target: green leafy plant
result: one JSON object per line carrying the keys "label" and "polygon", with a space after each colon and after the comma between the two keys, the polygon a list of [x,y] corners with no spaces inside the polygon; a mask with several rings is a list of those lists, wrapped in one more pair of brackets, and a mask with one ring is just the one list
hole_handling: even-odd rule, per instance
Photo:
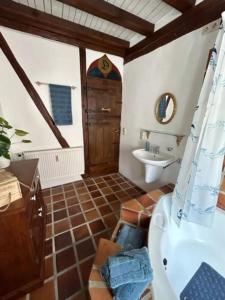
{"label": "green leafy plant", "polygon": [[[8,137],[7,133],[9,129],[10,130],[14,128],[4,119],[5,118],[0,117],[0,158],[1,156],[7,159],[10,159],[10,155],[9,151],[12,144],[13,144],[11,141],[14,136],[23,137],[27,135],[28,133],[28,132],[18,129],[14,129],[14,132],[11,136],[12,137]],[[31,143],[31,140],[22,139],[20,142],[25,143]]]}

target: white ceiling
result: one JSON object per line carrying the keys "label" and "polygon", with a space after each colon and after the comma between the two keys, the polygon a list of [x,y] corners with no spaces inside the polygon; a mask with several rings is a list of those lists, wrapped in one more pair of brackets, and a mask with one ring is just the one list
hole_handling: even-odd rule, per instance
{"label": "white ceiling", "polygon": [[[105,33],[126,40],[130,42],[131,46],[135,44],[145,37],[130,30],[97,17],[87,13],[80,10],[59,2],[55,0],[12,0],[15,2],[23,4],[39,10],[67,20]],[[155,30],[157,30],[163,26],[167,24],[179,16],[181,13],[161,0],[105,0],[108,2],[123,9],[136,15],[154,24],[155,24]],[[196,0],[200,2],[204,0]]]}

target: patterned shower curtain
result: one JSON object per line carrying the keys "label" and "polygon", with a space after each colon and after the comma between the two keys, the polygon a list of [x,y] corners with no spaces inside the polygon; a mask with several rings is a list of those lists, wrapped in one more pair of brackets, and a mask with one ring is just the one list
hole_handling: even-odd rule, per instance
{"label": "patterned shower curtain", "polygon": [[218,198],[221,176],[223,160],[225,153],[225,37],[224,33],[225,11],[222,15],[223,26],[222,23],[213,49],[201,92],[194,116],[183,159],[174,192],[172,196],[172,209],[171,214],[176,223],[179,224],[184,220],[206,226],[211,226],[215,211]]}

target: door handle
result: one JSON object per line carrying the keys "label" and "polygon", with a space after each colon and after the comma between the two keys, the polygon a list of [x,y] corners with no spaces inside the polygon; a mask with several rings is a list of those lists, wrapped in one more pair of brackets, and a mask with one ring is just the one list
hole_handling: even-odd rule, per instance
{"label": "door handle", "polygon": [[115,132],[113,133],[119,133],[121,131],[118,129],[113,131]]}
{"label": "door handle", "polygon": [[111,110],[111,108],[106,108],[102,107],[101,110],[102,111],[106,112],[110,112]]}

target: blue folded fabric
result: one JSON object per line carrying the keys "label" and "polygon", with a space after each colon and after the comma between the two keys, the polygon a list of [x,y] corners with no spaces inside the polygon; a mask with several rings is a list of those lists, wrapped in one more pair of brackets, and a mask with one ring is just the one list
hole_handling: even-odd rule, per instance
{"label": "blue folded fabric", "polygon": [[147,248],[145,247],[139,249],[134,249],[129,251],[125,251],[121,252],[114,256],[108,258],[106,263],[101,267],[101,272],[107,283],[108,287],[112,288],[116,300],[138,300],[141,296],[145,289],[152,280],[153,278],[153,273]]}
{"label": "blue folded fabric", "polygon": [[133,283],[122,285],[117,288],[113,290],[114,298],[116,300],[139,300],[141,296],[150,283],[152,281],[147,280],[142,282],[137,283]]}
{"label": "blue folded fabric", "polygon": [[120,245],[122,246],[123,250],[127,251],[129,250],[142,248],[145,244],[146,238],[146,233],[143,229],[137,228],[135,228],[126,224],[125,224],[120,231],[117,238],[116,242]]}
{"label": "blue folded fabric", "polygon": [[209,265],[207,263],[203,262],[199,268],[189,282],[182,292],[180,296],[180,300],[220,300],[225,299],[225,278],[223,277],[215,270]]}

